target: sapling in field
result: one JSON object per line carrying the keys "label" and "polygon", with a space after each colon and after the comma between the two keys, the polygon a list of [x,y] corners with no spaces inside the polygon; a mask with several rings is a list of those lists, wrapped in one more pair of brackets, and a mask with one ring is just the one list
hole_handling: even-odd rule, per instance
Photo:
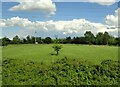
{"label": "sapling in field", "polygon": [[62,49],[62,45],[59,45],[59,42],[58,37],[59,36],[55,35],[55,39],[56,37],[55,41],[55,45],[51,47],[55,50],[53,51],[56,51],[56,55],[58,55],[60,50]]}
{"label": "sapling in field", "polygon": [[53,51],[56,51],[56,55],[58,55],[60,50],[62,49],[62,45],[59,45],[57,44],[51,47],[55,50]]}

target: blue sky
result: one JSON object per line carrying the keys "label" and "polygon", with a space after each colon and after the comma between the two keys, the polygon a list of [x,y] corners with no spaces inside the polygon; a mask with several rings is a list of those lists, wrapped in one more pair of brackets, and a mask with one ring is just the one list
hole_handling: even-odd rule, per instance
{"label": "blue sky", "polygon": [[[44,13],[37,11],[30,12],[28,11],[10,11],[9,9],[14,6],[20,4],[16,2],[3,2],[2,5],[2,19],[9,19],[13,17],[17,17],[17,16],[21,18],[26,18],[33,22],[38,21],[43,21],[45,22],[50,20],[57,21],[70,21],[74,19],[84,19],[90,21],[90,22],[99,23],[105,24],[105,17],[108,15],[114,15],[115,13],[115,9],[116,11],[118,7],[118,3],[117,2],[112,5],[109,6],[96,4],[97,3],[80,2],[55,2],[56,8],[56,14],[51,16],[52,17],[46,17]],[[9,27],[7,28],[3,28],[3,35],[1,36],[6,36],[11,38],[16,34],[18,34],[18,31],[21,31],[21,26],[20,28],[18,27]],[[77,34],[74,33],[74,34],[63,35],[62,31],[54,31],[57,32],[53,34],[57,34],[61,37],[69,36],[73,35],[71,36],[77,36],[82,33],[83,32],[81,32]],[[53,32],[51,31],[46,33],[42,31],[38,31],[42,38],[43,37],[47,37],[45,36],[50,35],[50,37],[51,37],[55,36],[51,34]],[[23,31],[25,29],[22,29],[22,32],[27,32],[25,31],[27,30]],[[29,33],[32,35],[35,35],[33,34]]]}
{"label": "blue sky", "polygon": [[83,18],[91,21],[98,22],[103,22],[104,19],[106,15],[110,14],[113,15],[115,10],[118,8],[118,3],[116,3],[110,6],[99,5],[94,3],[80,2],[56,2],[57,11],[56,12],[55,16],[53,16],[49,18],[44,17],[44,16],[45,15],[40,12],[27,12],[15,11],[15,12],[7,10],[13,6],[17,5],[19,3],[15,2],[3,2],[2,7],[3,11],[2,9],[2,14],[3,14],[2,18],[6,18],[5,19],[17,16],[24,18],[28,18],[32,21],[39,21],[54,20],[71,20],[77,18]]}

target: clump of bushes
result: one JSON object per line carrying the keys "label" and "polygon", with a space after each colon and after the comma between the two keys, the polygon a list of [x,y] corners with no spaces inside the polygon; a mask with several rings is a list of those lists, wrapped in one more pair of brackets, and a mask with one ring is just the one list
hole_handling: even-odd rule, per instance
{"label": "clump of bushes", "polygon": [[3,85],[118,85],[118,82],[120,82],[119,68],[118,61],[107,60],[103,61],[100,65],[88,65],[83,62],[74,59],[62,58],[64,59],[60,59],[48,66],[43,63],[38,63],[30,61],[24,62],[20,61],[22,60],[10,59],[4,59],[3,62],[3,72],[2,77]]}

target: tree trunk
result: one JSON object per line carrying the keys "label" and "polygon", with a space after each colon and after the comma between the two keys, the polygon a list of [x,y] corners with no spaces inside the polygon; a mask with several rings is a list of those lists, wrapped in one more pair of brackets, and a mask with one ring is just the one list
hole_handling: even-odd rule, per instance
{"label": "tree trunk", "polygon": [[59,54],[58,50],[57,52],[57,56]]}

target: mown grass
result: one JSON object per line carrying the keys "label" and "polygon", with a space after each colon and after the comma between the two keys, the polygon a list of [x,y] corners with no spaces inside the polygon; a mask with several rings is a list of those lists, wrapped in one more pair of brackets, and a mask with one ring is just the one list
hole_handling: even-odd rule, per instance
{"label": "mown grass", "polygon": [[9,45],[5,47],[3,47],[3,52],[2,50],[3,58],[3,59],[6,58],[20,59],[25,60],[25,61],[30,60],[38,62],[45,62],[49,64],[51,62],[53,62],[57,60],[58,59],[64,58],[65,57],[69,58],[73,58],[83,61],[81,60],[85,61],[85,60],[91,63],[92,64],[99,64],[104,60],[108,59],[115,60],[115,61],[118,60],[118,47],[112,46],[100,46],[90,45],[92,46],[86,45],[80,45],[64,44],[62,49],[61,50],[59,55],[58,56],[54,55],[51,55],[51,53],[54,54],[55,54],[55,53],[52,47],[54,45],[52,44],[41,44],[37,45],[31,44],[28,44],[24,45]]}

